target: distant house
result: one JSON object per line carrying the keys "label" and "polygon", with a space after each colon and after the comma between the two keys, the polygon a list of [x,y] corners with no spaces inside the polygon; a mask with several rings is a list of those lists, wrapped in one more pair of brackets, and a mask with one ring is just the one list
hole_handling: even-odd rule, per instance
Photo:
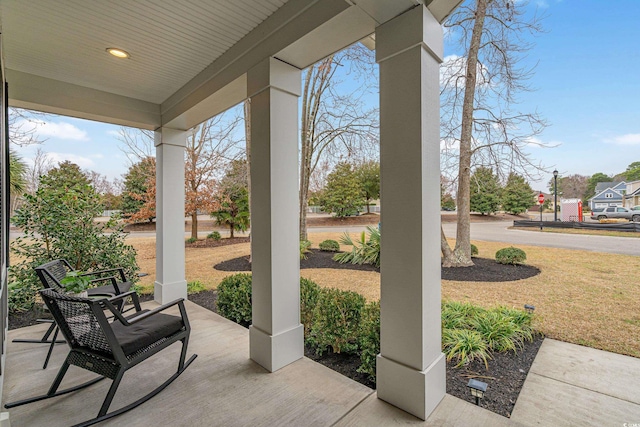
{"label": "distant house", "polygon": [[629,182],[628,181],[626,190],[624,206],[627,207],[631,207],[635,206],[640,205],[640,180]]}
{"label": "distant house", "polygon": [[613,206],[624,206],[624,202],[627,191],[627,184],[623,181],[621,182],[603,182],[597,183],[594,196],[588,200],[589,205],[591,209]]}

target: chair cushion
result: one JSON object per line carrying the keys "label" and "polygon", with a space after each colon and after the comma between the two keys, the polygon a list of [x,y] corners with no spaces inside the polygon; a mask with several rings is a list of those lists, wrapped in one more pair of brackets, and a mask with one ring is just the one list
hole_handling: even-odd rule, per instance
{"label": "chair cushion", "polygon": [[[152,344],[181,330],[183,326],[181,317],[157,313],[141,321],[128,326],[123,325],[120,321],[114,321],[111,325],[115,335],[124,352],[128,356]],[[135,314],[127,318],[131,318],[141,314],[148,310],[144,310]]]}
{"label": "chair cushion", "polygon": [[[106,285],[98,287],[95,288],[91,288],[87,290],[89,296],[98,296],[102,295],[107,296],[114,296],[119,295],[117,294],[113,285]],[[121,294],[129,291],[131,287],[132,283],[128,281],[126,282],[119,282],[118,285]]]}

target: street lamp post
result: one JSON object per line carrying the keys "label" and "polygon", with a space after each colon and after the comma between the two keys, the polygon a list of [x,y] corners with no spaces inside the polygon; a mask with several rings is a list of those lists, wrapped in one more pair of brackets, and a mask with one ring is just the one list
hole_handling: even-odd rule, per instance
{"label": "street lamp post", "polygon": [[553,173],[554,179],[554,221],[558,221],[557,214],[557,181],[558,171],[554,169]]}

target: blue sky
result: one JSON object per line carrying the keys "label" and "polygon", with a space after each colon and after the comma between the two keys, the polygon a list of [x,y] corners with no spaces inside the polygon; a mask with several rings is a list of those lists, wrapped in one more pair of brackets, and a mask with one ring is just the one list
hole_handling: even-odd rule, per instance
{"label": "blue sky", "polygon": [[[640,17],[640,0],[617,0],[613,2],[598,0],[533,0],[529,7],[536,7],[547,16],[543,23],[546,32],[532,39],[536,46],[527,54],[525,65],[538,65],[529,84],[537,90],[520,95],[522,111],[536,110],[551,124],[538,138],[556,148],[530,148],[532,157],[551,169],[557,168],[561,174],[577,174],[590,175],[600,171],[609,174],[621,173],[632,161],[640,161],[640,26],[637,22]],[[127,160],[119,148],[117,136],[118,126],[59,116],[48,116],[46,125],[38,126],[38,132],[45,141],[40,147],[57,161],[67,159],[78,163],[81,167],[97,171],[112,179],[120,176],[127,171]],[[32,157],[35,146],[18,150],[25,159]],[[535,190],[545,190],[547,178],[532,184]],[[449,46],[445,46],[445,55],[456,54]]]}

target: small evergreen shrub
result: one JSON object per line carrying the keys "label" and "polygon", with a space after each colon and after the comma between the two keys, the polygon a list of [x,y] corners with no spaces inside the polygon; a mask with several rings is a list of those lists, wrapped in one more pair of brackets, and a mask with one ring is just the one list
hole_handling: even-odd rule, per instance
{"label": "small evergreen shrub", "polygon": [[376,376],[376,358],[380,351],[380,305],[379,300],[366,304],[361,319],[359,338],[359,343],[361,365],[358,367],[357,371],[368,375],[369,379],[375,382]]}
{"label": "small evergreen shrub", "polygon": [[446,301],[442,303],[441,316],[443,329],[471,329],[475,322],[475,318],[485,312],[485,309],[471,304],[467,302],[464,303],[452,301]]}
{"label": "small evergreen shrub", "polygon": [[317,354],[321,354],[330,347],[334,353],[354,353],[358,348],[358,335],[360,328],[360,322],[366,299],[361,295],[355,292],[323,287],[320,292],[317,304],[313,314],[315,319],[312,326],[308,342],[315,348]]}
{"label": "small evergreen shrub", "polygon": [[186,242],[190,244],[195,243],[198,239],[193,237],[186,239]]}
{"label": "small evergreen shrub", "polygon": [[19,313],[32,309],[35,304],[37,291],[40,289],[30,281],[28,282],[13,282],[8,284],[8,308],[10,312]]}
{"label": "small evergreen shrub", "polygon": [[314,319],[314,311],[316,307],[321,289],[319,285],[312,281],[301,277],[300,282],[300,318],[301,322],[304,326],[304,332],[305,342],[306,342],[310,334]]}
{"label": "small evergreen shrub", "polygon": [[510,265],[522,264],[526,259],[526,255],[524,251],[518,248],[512,247],[509,247],[498,250],[496,253],[496,261],[501,264],[512,264]]}
{"label": "small evergreen shrub", "polygon": [[213,239],[215,241],[219,241],[221,238],[221,236],[219,232],[218,231],[214,231],[207,235],[208,240],[209,239]]}
{"label": "small evergreen shrub", "polygon": [[309,247],[311,246],[311,242],[307,240],[301,240],[300,243],[300,259],[307,259],[306,255],[309,251]]}
{"label": "small evergreen shrub", "polygon": [[218,298],[216,303],[220,314],[226,318],[234,321],[246,327],[250,325],[252,318],[252,275],[241,273],[225,277],[217,287]]}
{"label": "small evergreen shrub", "polygon": [[516,334],[516,326],[509,318],[504,316],[499,312],[492,310],[484,313],[475,318],[473,328],[482,335],[490,350],[498,352],[503,352],[511,350],[515,352],[518,346],[522,347],[522,342]]}
{"label": "small evergreen shrub", "polygon": [[477,246],[473,244],[471,244],[471,256],[473,257],[478,255],[479,253]]}
{"label": "small evergreen shrub", "polygon": [[321,251],[332,252],[337,252],[340,250],[340,246],[338,242],[334,240],[325,240],[319,244],[319,247]]}
{"label": "small evergreen shrub", "polygon": [[344,245],[352,246],[351,252],[346,252],[337,254],[332,258],[340,263],[365,264],[370,264],[380,268],[380,262],[381,234],[379,229],[367,225],[368,238],[364,231],[361,234],[359,240],[353,240],[346,231],[339,242]]}
{"label": "small evergreen shrub", "polygon": [[204,285],[199,281],[191,281],[193,282],[188,282],[187,287],[187,294],[195,294],[203,291],[206,289]]}

